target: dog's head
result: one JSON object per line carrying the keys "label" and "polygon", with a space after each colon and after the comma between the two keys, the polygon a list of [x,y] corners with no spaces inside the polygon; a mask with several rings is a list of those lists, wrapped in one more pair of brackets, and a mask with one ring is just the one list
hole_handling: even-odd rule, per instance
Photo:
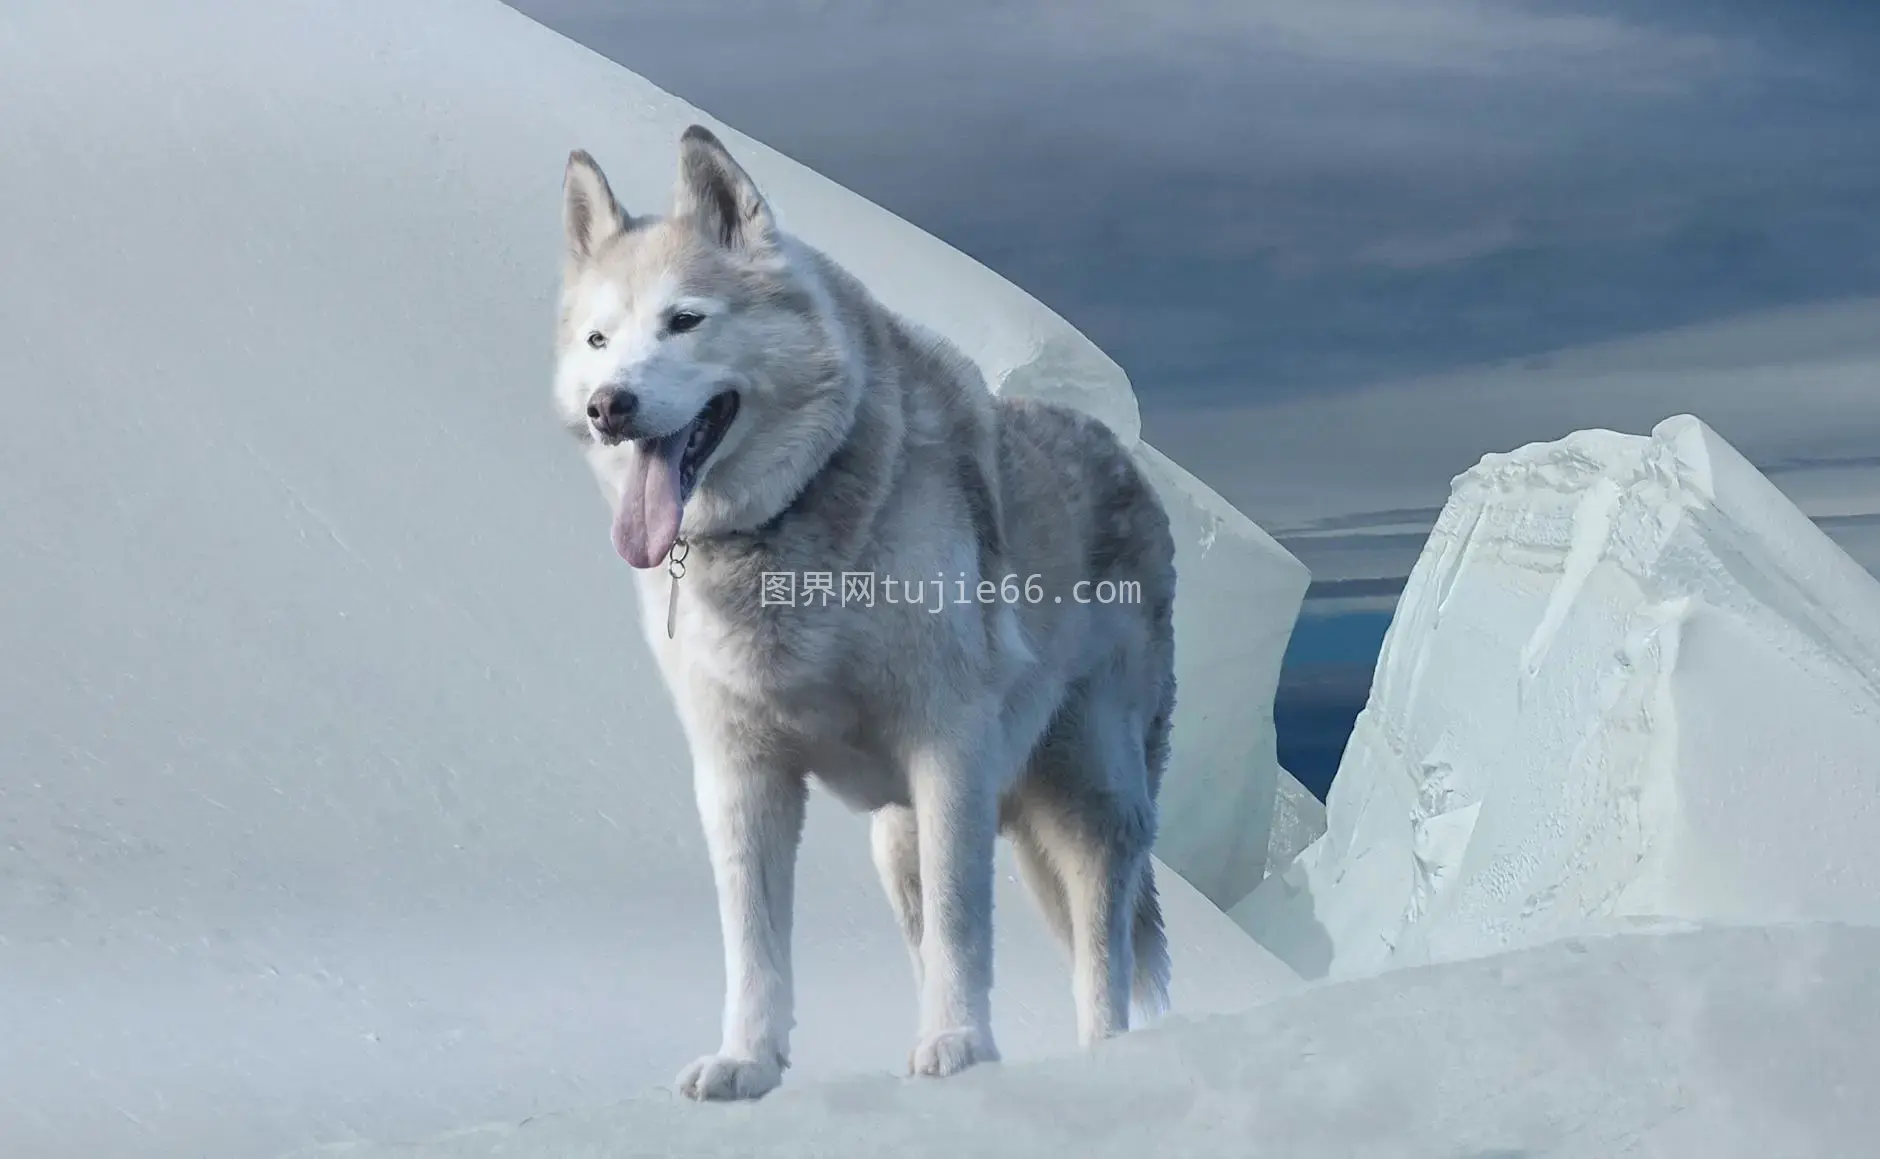
{"label": "dog's head", "polygon": [[562,420],[602,454],[622,487],[613,535],[616,549],[631,565],[643,569],[661,563],[679,536],[757,526],[786,505],[849,429],[859,390],[842,328],[809,253],[779,229],[766,199],[713,133],[695,124],[680,137],[678,177],[669,214],[634,217],[620,206],[599,166],[584,150],[571,153],[564,176],[565,252],[554,399]]}

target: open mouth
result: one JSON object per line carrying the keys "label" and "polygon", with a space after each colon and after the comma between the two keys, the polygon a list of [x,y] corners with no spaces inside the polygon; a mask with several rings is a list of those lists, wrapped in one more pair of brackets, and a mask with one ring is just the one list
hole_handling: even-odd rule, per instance
{"label": "open mouth", "polygon": [[678,535],[684,508],[696,485],[701,470],[719,446],[740,408],[737,391],[726,391],[714,396],[689,423],[666,436],[634,440],[637,455],[627,466],[614,532],[615,549],[636,568],[654,567],[669,552]]}
{"label": "open mouth", "polygon": [[658,438],[636,440],[639,449],[647,455],[668,460],[677,451],[681,502],[689,497],[696,484],[699,472],[720,444],[739,410],[739,394],[735,391],[725,391],[713,397],[692,421],[671,434]]}

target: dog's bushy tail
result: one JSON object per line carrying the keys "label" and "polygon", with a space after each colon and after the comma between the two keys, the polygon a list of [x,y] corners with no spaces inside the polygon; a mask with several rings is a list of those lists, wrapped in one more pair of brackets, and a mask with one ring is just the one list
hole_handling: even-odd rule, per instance
{"label": "dog's bushy tail", "polygon": [[[1138,887],[1132,934],[1134,965],[1132,996],[1147,1021],[1152,1021],[1168,1011],[1170,1002],[1171,957],[1155,880],[1153,858],[1144,857]],[[1165,603],[1155,613],[1160,638],[1166,641],[1165,665],[1160,702],[1146,730],[1144,754],[1150,800],[1157,800],[1171,749],[1171,733],[1177,683],[1173,668],[1173,632],[1171,607]]]}
{"label": "dog's bushy tail", "polygon": [[1170,1003],[1171,958],[1154,876],[1153,861],[1144,860],[1138,887],[1132,933],[1134,968],[1132,995],[1146,1022],[1157,1019],[1168,1011]]}

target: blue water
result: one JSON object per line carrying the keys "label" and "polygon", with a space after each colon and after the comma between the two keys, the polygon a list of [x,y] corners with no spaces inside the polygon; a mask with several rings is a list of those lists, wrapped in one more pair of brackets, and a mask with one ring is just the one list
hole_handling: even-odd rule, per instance
{"label": "blue water", "polygon": [[1341,615],[1304,616],[1296,627],[1283,663],[1274,709],[1279,761],[1314,795],[1324,800],[1335,775],[1354,722],[1365,703],[1381,645],[1390,620],[1388,612],[1366,612]]}

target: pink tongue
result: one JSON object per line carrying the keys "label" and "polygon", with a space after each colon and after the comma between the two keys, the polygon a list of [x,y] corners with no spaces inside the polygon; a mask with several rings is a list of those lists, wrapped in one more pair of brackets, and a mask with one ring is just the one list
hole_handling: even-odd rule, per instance
{"label": "pink tongue", "polygon": [[680,498],[680,464],[686,439],[682,435],[660,441],[650,449],[637,449],[630,459],[619,510],[611,533],[617,552],[634,568],[653,568],[667,556],[678,536],[682,513]]}

